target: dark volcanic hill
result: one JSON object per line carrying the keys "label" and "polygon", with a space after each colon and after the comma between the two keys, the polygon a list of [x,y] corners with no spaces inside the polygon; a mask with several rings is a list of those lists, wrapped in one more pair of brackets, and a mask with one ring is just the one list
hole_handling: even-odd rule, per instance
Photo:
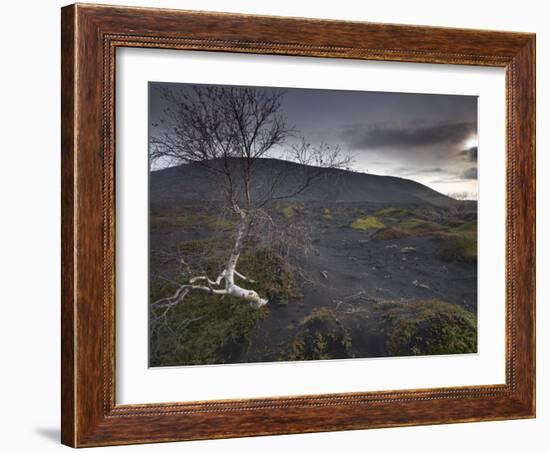
{"label": "dark volcanic hill", "polygon": [[[381,176],[336,169],[327,169],[308,189],[292,199],[300,201],[361,202],[371,202],[403,204],[431,204],[439,206],[449,206],[455,204],[455,200],[412,180],[397,177]],[[221,198],[220,190],[212,171],[198,164],[188,164],[156,171],[150,173],[150,202],[157,203],[187,201],[216,200]],[[279,194],[291,193],[307,176],[318,173],[318,168],[287,161],[267,158],[258,161],[255,167],[252,195],[260,197],[270,189],[274,180],[280,181],[275,191]],[[239,159],[232,159],[235,168],[239,168]]]}

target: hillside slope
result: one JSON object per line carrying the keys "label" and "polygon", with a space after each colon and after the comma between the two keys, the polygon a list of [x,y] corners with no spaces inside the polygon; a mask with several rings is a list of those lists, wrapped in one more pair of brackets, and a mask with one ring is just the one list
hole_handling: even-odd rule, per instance
{"label": "hillside slope", "polygon": [[[438,206],[450,206],[458,202],[453,199],[412,180],[389,176],[381,176],[336,169],[326,169],[313,185],[292,199],[300,201],[365,202],[407,204],[430,204]],[[155,203],[208,200],[219,200],[221,191],[210,170],[198,164],[188,164],[150,172],[150,200]],[[256,163],[252,191],[253,196],[262,197],[271,187],[272,181],[279,180],[276,190],[278,194],[292,193],[302,180],[319,171],[317,168],[283,160],[271,159],[262,159]],[[238,159],[233,159],[231,163],[239,172],[240,164]]]}

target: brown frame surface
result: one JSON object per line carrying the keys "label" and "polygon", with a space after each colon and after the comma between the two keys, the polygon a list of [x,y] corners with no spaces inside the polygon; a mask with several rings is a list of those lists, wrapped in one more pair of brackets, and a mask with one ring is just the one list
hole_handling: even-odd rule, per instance
{"label": "brown frame surface", "polygon": [[[535,34],[257,16],[77,4],[62,8],[62,379],[62,443],[76,447],[356,429],[397,426],[524,418],[535,417]],[[252,53],[504,67],[506,74],[506,383],[499,385],[200,402],[183,402],[123,406],[115,404],[115,273],[114,81],[115,49],[124,46],[246,53]]]}

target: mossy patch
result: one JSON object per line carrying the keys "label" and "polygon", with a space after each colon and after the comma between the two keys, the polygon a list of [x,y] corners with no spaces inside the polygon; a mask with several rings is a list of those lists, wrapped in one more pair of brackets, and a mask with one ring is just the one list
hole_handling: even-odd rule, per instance
{"label": "mossy patch", "polygon": [[315,310],[301,320],[297,332],[292,339],[283,349],[280,355],[280,360],[319,360],[345,358],[349,358],[353,357],[351,336],[349,332],[338,319],[332,309],[322,307]]}
{"label": "mossy patch", "polygon": [[380,229],[373,234],[372,238],[376,240],[391,240],[404,237],[421,236],[431,236],[441,241],[440,256],[443,260],[468,263],[477,263],[477,221],[468,222],[462,221],[453,222],[454,226],[445,226],[432,221],[416,218],[406,218],[395,225]]}
{"label": "mossy patch", "polygon": [[284,218],[286,219],[290,219],[302,213],[304,209],[302,205],[298,204],[288,204],[290,205],[285,205],[281,207],[280,206],[280,211]]}
{"label": "mossy patch", "polygon": [[243,343],[251,331],[264,317],[267,313],[267,309],[254,309],[242,300],[230,297],[222,298],[199,292],[191,292],[186,296],[185,301],[177,305],[167,317],[167,324],[152,331],[151,340],[150,366],[166,366],[223,363],[228,356],[218,352],[224,347]]}
{"label": "mossy patch", "polygon": [[202,229],[218,230],[227,231],[232,229],[236,223],[236,219],[225,217],[219,217],[202,212],[197,212],[180,215],[156,215],[150,217],[150,224],[152,227],[173,226]]}
{"label": "mossy patch", "polygon": [[472,353],[477,352],[477,320],[474,314],[458,306],[439,300],[427,300],[403,304],[399,303],[384,303],[379,305],[382,320],[385,324],[384,331],[387,337],[386,342],[387,353],[391,356],[426,355]]}
{"label": "mossy patch", "polygon": [[373,234],[372,238],[378,240],[388,240],[410,236],[417,236],[438,234],[445,231],[445,227],[437,223],[431,221],[415,218],[408,218],[401,221],[397,224],[393,226],[381,229],[374,234]]}
{"label": "mossy patch", "polygon": [[467,235],[471,235],[469,236],[476,235],[477,237],[477,222],[463,222],[463,223],[454,227],[453,228],[451,232],[462,235],[466,236]]}
{"label": "mossy patch", "polygon": [[150,225],[154,227],[157,226],[180,226],[187,225],[188,221],[187,217],[183,216],[150,216]]}
{"label": "mossy patch", "polygon": [[325,220],[331,220],[332,218],[332,213],[330,208],[324,208],[322,212],[322,218]]}
{"label": "mossy patch", "polygon": [[[195,291],[191,292],[167,314],[166,323],[156,324],[151,331],[150,365],[157,366],[207,364],[230,362],[235,362],[234,356],[248,347],[248,339],[251,333],[269,312],[269,307],[275,304],[285,304],[302,296],[297,283],[291,270],[282,258],[266,249],[253,249],[243,254],[239,259],[238,268],[241,273],[255,282],[236,280],[242,287],[254,290],[270,302],[266,307],[259,309],[252,308],[245,300],[229,296],[222,296]],[[206,252],[206,256],[199,266],[190,268],[194,275],[206,274],[215,279],[223,267],[225,253],[219,251],[214,258],[207,251],[214,245],[213,240],[191,240],[178,244],[180,250],[184,250],[184,255],[201,254]],[[168,286],[160,280],[152,280],[150,291],[151,302],[173,293],[173,287]],[[165,275],[172,279],[178,279],[178,274]]]}
{"label": "mossy patch", "polygon": [[412,214],[409,210],[401,208],[391,207],[387,207],[389,208],[384,208],[378,211],[376,214],[377,217],[382,217],[403,218],[412,215]]}
{"label": "mossy patch", "polygon": [[477,263],[477,222],[470,222],[468,223],[464,223],[451,229],[442,237],[443,245],[441,252],[441,256],[444,260],[471,263]]}
{"label": "mossy patch", "polygon": [[408,235],[423,235],[437,233],[445,230],[445,227],[435,222],[416,218],[412,218],[408,219],[405,219],[398,224],[397,227],[398,229]]}
{"label": "mossy patch", "polygon": [[192,240],[187,240],[180,242],[175,245],[171,246],[171,251],[176,252],[183,253],[187,255],[192,254],[201,254],[209,252],[214,249],[223,250],[229,250],[228,242],[224,238],[216,237],[217,238],[212,238],[200,240],[196,239]]}
{"label": "mossy patch", "polygon": [[352,229],[365,231],[373,229],[380,229],[385,227],[384,223],[382,223],[379,219],[374,216],[370,216],[362,218],[357,218],[351,225]]}
{"label": "mossy patch", "polygon": [[386,227],[377,231],[372,235],[372,239],[379,240],[390,240],[400,238],[406,236],[407,234],[401,231],[395,227]]}
{"label": "mossy patch", "polygon": [[457,227],[462,225],[466,223],[465,221],[455,218],[451,218],[447,220],[447,226],[452,227]]}
{"label": "mossy patch", "polygon": [[254,283],[241,282],[241,286],[255,290],[263,297],[269,300],[270,303],[276,303],[284,306],[290,302],[301,298],[302,294],[292,271],[287,264],[282,258],[266,249],[261,249],[246,253],[240,258],[238,267],[240,272],[255,281]]}

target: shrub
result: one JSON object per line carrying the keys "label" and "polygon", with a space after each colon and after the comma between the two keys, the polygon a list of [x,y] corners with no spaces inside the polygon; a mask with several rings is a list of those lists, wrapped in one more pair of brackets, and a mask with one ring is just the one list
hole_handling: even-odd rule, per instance
{"label": "shrub", "polygon": [[426,301],[418,301],[405,304],[389,303],[381,304],[379,308],[382,312],[382,319],[385,323],[386,341],[386,346],[388,354],[393,356],[473,353],[477,352],[477,320],[473,314],[458,306],[439,300],[428,300]]}
{"label": "shrub", "polygon": [[243,281],[239,283],[244,287],[255,290],[263,297],[268,299],[272,303],[277,303],[281,305],[287,304],[291,301],[301,298],[302,294],[299,288],[293,273],[286,262],[280,256],[265,249],[260,249],[246,253],[240,258],[238,267],[240,272],[256,282],[250,283]]}
{"label": "shrub", "polygon": [[333,310],[324,307],[313,310],[310,314],[303,318],[298,327],[298,331],[293,338],[282,351],[280,358],[282,360],[318,360],[342,358],[349,358],[354,356],[351,350],[352,345],[352,341],[350,333],[341,323],[337,318]]}

